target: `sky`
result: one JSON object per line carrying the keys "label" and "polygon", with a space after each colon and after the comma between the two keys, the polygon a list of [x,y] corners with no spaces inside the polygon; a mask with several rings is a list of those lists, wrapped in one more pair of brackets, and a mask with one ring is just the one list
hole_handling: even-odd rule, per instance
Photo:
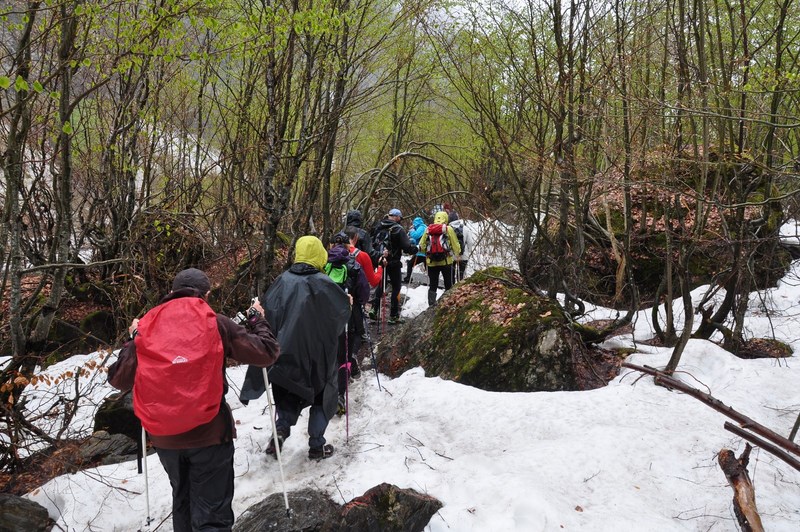
{"label": "sky", "polygon": [[[726,417],[690,396],[653,385],[652,379],[626,369],[606,387],[588,392],[490,393],[442,379],[415,368],[394,379],[380,374],[380,391],[374,371],[367,371],[350,388],[349,432],[344,417],[334,417],[325,436],[337,448],[334,457],[318,462],[307,459],[307,409],[284,446],[283,464],[288,491],[316,487],[343,504],[383,481],[431,495],[444,504],[425,529],[432,532],[491,531],[738,531],[732,505],[732,491],[716,461],[716,454],[725,447],[740,455],[746,442],[722,428]],[[58,477],[25,496],[45,506],[63,530],[128,531],[144,528],[149,499],[150,530],[172,531],[170,484],[156,456],[147,460],[148,488],[134,461],[96,468]],[[793,357],[783,359],[741,360],[709,341],[690,340],[675,376],[786,437],[800,412],[800,363]],[[278,463],[264,453],[271,433],[265,397],[244,406],[237,399],[246,368],[228,368],[230,391],[227,397],[237,423],[234,511],[237,517],[270,494],[282,492]],[[51,376],[50,386],[42,378],[25,393],[31,409],[51,409],[54,392],[73,395],[75,368],[84,368],[78,383],[86,393],[71,428],[75,435],[89,435],[96,405],[113,390],[105,381],[105,372],[93,368],[112,362],[116,354],[100,352],[74,357],[44,371],[40,377]],[[766,452],[755,447],[748,466],[764,528],[772,532],[800,530],[800,473]],[[776,336],[797,351],[800,345],[800,262],[796,262],[778,286],[753,297],[745,328],[748,337]],[[638,314],[632,333],[608,340],[604,346],[636,348],[628,362],[663,368],[672,351],[639,343],[652,336],[648,308]],[[408,297],[402,315],[410,319],[427,307],[427,286],[402,289]],[[493,262],[508,262],[476,253],[466,273]],[[590,306],[585,321],[613,316],[613,311]],[[485,225],[470,223],[467,238],[487,233]],[[796,239],[794,225],[784,228],[785,238]],[[709,287],[699,287],[692,294],[697,301]],[[677,322],[682,324],[681,305],[676,301]]]}

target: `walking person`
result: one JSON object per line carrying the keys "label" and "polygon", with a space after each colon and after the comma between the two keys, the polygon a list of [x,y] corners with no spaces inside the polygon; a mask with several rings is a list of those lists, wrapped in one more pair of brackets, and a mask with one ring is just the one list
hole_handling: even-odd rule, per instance
{"label": "walking person", "polygon": [[434,214],[434,222],[428,226],[420,241],[420,249],[426,250],[426,260],[429,280],[428,295],[428,307],[435,305],[437,299],[438,283],[439,276],[442,276],[445,290],[450,289],[453,283],[452,265],[455,260],[459,260],[461,251],[457,237],[453,228],[448,225],[448,213],[441,211]]}
{"label": "walking person", "polygon": [[[338,341],[351,315],[351,298],[323,271],[329,257],[322,242],[314,236],[303,236],[296,241],[294,264],[277,278],[261,298],[267,320],[275,331],[281,346],[281,357],[269,372],[277,411],[276,430],[280,447],[289,436],[303,409],[310,407],[308,423],[308,458],[317,460],[330,457],[334,452],[334,446],[326,443],[325,434],[329,421],[336,414],[338,397],[337,362]],[[265,391],[263,371],[252,366],[247,371],[240,395],[243,404],[257,398]],[[277,457],[274,434],[267,448],[267,454]]]}
{"label": "walking person", "polygon": [[461,219],[457,219],[448,223],[453,229],[457,237],[461,249],[460,253],[460,257],[456,257],[456,261],[453,267],[453,284],[464,279],[468,261],[471,251],[471,242],[466,232],[465,222]]}
{"label": "walking person", "polygon": [[206,301],[210,291],[210,281],[202,270],[191,268],[178,273],[174,279],[171,292],[140,320],[134,319],[129,329],[132,340],[126,343],[108,372],[108,383],[122,391],[134,391],[134,408],[170,480],[173,500],[173,529],[177,532],[205,530],[230,531],[235,520],[231,506],[234,492],[233,440],[236,436],[235,422],[225,397],[228,387],[225,377],[225,356],[261,368],[274,364],[280,353],[279,345],[263,315],[263,309],[257,301],[252,304],[246,326],[236,324],[229,318],[211,310]]}
{"label": "walking person", "polygon": [[369,299],[370,291],[366,276],[361,266],[350,252],[349,247],[349,240],[345,232],[340,232],[333,236],[333,244],[328,253],[328,262],[325,266],[325,272],[342,290],[351,295],[353,304],[348,326],[339,338],[339,344],[337,356],[338,370],[338,406],[337,415],[344,415],[346,411],[346,400],[345,393],[350,378],[356,379],[360,377],[361,372],[357,356],[361,346],[361,338],[364,331],[362,309]]}
{"label": "walking person", "polygon": [[366,253],[371,259],[373,264],[373,268],[377,268],[380,264],[380,260],[382,257],[381,253],[373,248],[372,241],[369,233],[362,227],[363,221],[361,212],[358,210],[349,210],[346,216],[346,227],[354,227],[358,233],[358,237],[356,241],[355,246]]}
{"label": "walking person", "polygon": [[[384,220],[379,225],[373,239],[373,248],[381,251],[386,261],[384,268],[384,278],[391,286],[391,294],[389,324],[399,324],[403,322],[399,315],[399,297],[402,286],[402,253],[413,254],[418,252],[418,247],[412,243],[403,227],[399,223],[402,219],[402,213],[399,209],[393,208],[389,212]],[[371,319],[377,319],[377,313],[384,290],[383,283],[376,288],[372,302]]]}
{"label": "walking person", "polygon": [[349,239],[349,250],[351,254],[359,264],[364,272],[370,288],[376,288],[381,282],[383,274],[383,267],[380,265],[374,267],[368,254],[364,252],[357,247],[357,243],[359,236],[358,228],[351,226],[347,226],[344,231]]}
{"label": "walking person", "polygon": [[[413,221],[412,228],[409,232],[409,239],[417,246],[427,226],[421,217],[415,217]],[[425,252],[418,249],[417,253],[407,260],[407,272],[402,283],[407,284],[410,282],[414,267],[418,264],[425,263]]]}

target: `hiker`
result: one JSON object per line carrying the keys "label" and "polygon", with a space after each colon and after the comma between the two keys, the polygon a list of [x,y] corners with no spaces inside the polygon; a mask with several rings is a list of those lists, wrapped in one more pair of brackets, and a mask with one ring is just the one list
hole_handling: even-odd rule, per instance
{"label": "hiker", "polygon": [[380,265],[375,268],[372,263],[371,258],[364,252],[357,247],[357,241],[359,237],[358,227],[350,226],[346,226],[345,233],[349,239],[349,249],[351,254],[359,264],[364,272],[368,283],[371,288],[375,288],[381,282],[384,268]]}
{"label": "hiker", "polygon": [[355,227],[359,233],[356,245],[357,248],[367,253],[373,264],[373,268],[377,268],[380,265],[381,253],[373,249],[372,242],[369,234],[362,226],[363,221],[361,212],[358,210],[349,210],[346,216],[346,227]]}
{"label": "hiker", "polygon": [[439,274],[443,277],[444,289],[449,290],[453,283],[452,267],[454,260],[460,260],[461,249],[454,229],[448,225],[448,216],[446,212],[440,211],[435,214],[433,223],[428,226],[420,240],[420,249],[426,250],[426,260],[429,279],[428,296],[428,307],[435,305],[437,296]]}
{"label": "hiker", "polygon": [[[407,272],[403,280],[404,285],[410,282],[414,267],[418,264],[425,264],[425,255],[424,251],[418,249],[417,253],[406,261],[407,267]],[[408,233],[409,237],[413,244],[418,245],[422,235],[427,227],[424,220],[420,217],[415,217],[413,221],[412,230]]]}
{"label": "hiker", "polygon": [[443,209],[448,215],[448,223],[451,223],[455,221],[460,219],[459,215],[453,208],[451,204],[447,202],[443,204]]}
{"label": "hiker", "polygon": [[453,284],[464,279],[469,255],[471,250],[469,240],[466,234],[464,221],[461,219],[456,219],[449,224],[453,229],[459,242],[459,245],[461,250],[460,257],[456,257],[456,261],[453,266]]}
{"label": "hiker", "polygon": [[[317,460],[330,457],[335,448],[326,442],[324,435],[330,419],[336,414],[338,394],[337,377],[337,363],[338,339],[344,330],[351,313],[351,299],[324,271],[328,255],[322,242],[314,236],[303,236],[296,241],[294,264],[274,281],[261,299],[267,319],[275,331],[281,346],[281,357],[269,372],[277,412],[276,429],[280,447],[289,436],[303,409],[310,406],[308,425],[308,458]],[[247,371],[240,395],[243,404],[259,397],[266,390],[262,369],[251,366]],[[266,450],[267,454],[277,458],[274,434]]]}
{"label": "hiker", "polygon": [[350,253],[349,246],[349,239],[346,233],[340,231],[332,238],[333,244],[328,253],[328,262],[325,266],[325,272],[339,287],[352,296],[353,304],[347,329],[339,336],[337,358],[338,368],[338,405],[337,414],[342,415],[346,412],[346,399],[345,395],[349,378],[358,379],[361,374],[357,354],[361,346],[361,339],[364,332],[364,327],[362,309],[369,299],[370,291],[366,276],[362,268]]}
{"label": "hiker", "polygon": [[231,505],[234,492],[233,440],[236,436],[235,422],[225,397],[228,387],[225,377],[225,356],[261,368],[274,364],[280,353],[279,345],[263,315],[263,308],[255,301],[248,312],[246,326],[238,325],[229,318],[213,312],[206,302],[210,289],[209,278],[200,270],[191,268],[179,272],[174,279],[171,292],[140,320],[134,319],[129,328],[131,338],[120,351],[117,361],[108,368],[108,383],[123,391],[134,390],[134,408],[170,480],[173,500],[173,529],[177,532],[189,532],[195,530],[231,530],[235,519]]}
{"label": "hiker", "polygon": [[399,297],[402,284],[402,253],[416,254],[419,248],[411,242],[405,230],[399,223],[402,219],[402,212],[398,209],[394,208],[389,211],[386,218],[377,228],[373,241],[373,248],[382,252],[386,260],[383,283],[376,288],[369,316],[373,320],[377,318],[381,298],[384,292],[384,284],[388,281],[392,288],[391,296],[389,324],[398,324],[403,323],[399,315]]}

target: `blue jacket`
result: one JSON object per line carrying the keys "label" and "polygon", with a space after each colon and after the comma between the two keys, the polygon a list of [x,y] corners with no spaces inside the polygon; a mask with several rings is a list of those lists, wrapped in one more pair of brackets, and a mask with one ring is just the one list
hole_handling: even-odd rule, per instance
{"label": "blue jacket", "polygon": [[[409,232],[409,236],[415,245],[418,245],[421,238],[425,231],[427,227],[424,221],[421,217],[416,217],[413,221],[413,229]],[[425,256],[424,250],[420,250],[417,254],[419,256]]]}

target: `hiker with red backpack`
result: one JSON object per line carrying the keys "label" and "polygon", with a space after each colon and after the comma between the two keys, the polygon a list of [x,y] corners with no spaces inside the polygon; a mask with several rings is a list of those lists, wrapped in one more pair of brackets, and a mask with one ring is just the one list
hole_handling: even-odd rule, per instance
{"label": "hiker with red backpack", "polygon": [[434,216],[434,222],[428,226],[420,240],[420,249],[424,249],[426,253],[426,262],[429,279],[428,296],[428,306],[434,306],[437,299],[438,281],[440,274],[443,278],[444,290],[451,289],[453,282],[453,275],[452,270],[454,261],[460,260],[461,248],[455,231],[448,223],[448,214],[444,211],[439,211]]}
{"label": "hiker with red backpack", "polygon": [[108,383],[124,392],[133,389],[134,412],[141,422],[170,480],[173,498],[173,529],[177,532],[189,532],[195,530],[231,530],[234,520],[231,504],[234,491],[233,440],[236,436],[234,419],[224,396],[228,387],[225,377],[225,357],[260,367],[273,365],[280,355],[279,345],[263,315],[261,305],[256,301],[248,312],[247,326],[243,326],[220,314],[216,314],[206,302],[211,287],[208,277],[200,270],[192,268],[179,272],[174,279],[171,292],[140,319],[134,319],[128,330],[132,338],[121,350],[116,362],[109,367]]}
{"label": "hiker with red backpack", "polygon": [[[351,298],[323,271],[328,259],[328,253],[320,240],[313,236],[303,236],[296,241],[294,264],[276,279],[261,298],[267,320],[276,332],[281,348],[281,357],[268,374],[273,391],[277,413],[276,426],[277,439],[273,433],[266,453],[277,458],[276,438],[281,449],[304,408],[310,407],[308,423],[308,458],[318,460],[330,457],[335,448],[326,442],[324,435],[330,420],[336,414],[338,405],[337,362],[338,339],[345,329],[351,314]],[[244,404],[261,396],[265,391],[263,370],[250,366],[247,371],[240,395]]]}

